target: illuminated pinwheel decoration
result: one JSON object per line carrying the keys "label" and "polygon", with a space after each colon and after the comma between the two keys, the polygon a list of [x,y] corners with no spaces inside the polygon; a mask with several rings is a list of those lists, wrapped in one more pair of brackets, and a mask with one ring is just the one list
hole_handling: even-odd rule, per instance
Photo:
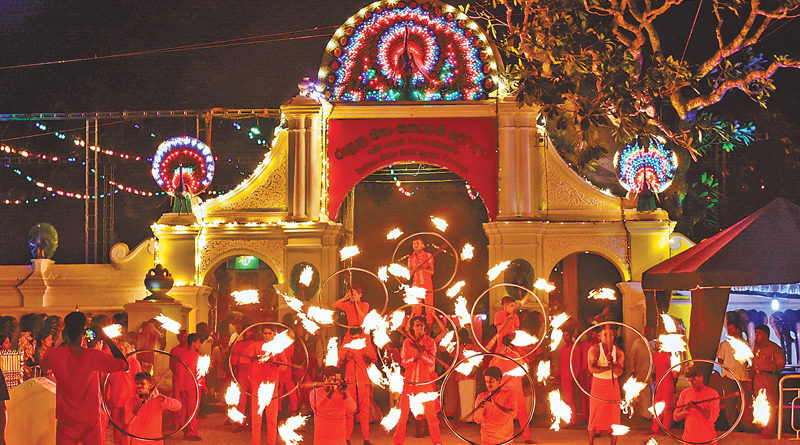
{"label": "illuminated pinwheel decoration", "polygon": [[208,146],[198,139],[188,136],[177,136],[164,141],[158,148],[153,158],[151,172],[157,184],[165,191],[171,195],[179,194],[182,185],[183,190],[193,195],[197,195],[208,187],[213,179],[215,168],[214,158]]}
{"label": "illuminated pinwheel decoration", "polygon": [[327,47],[318,76],[325,89],[327,100],[348,102],[365,101],[398,101],[407,100],[430,101],[473,100],[486,99],[497,87],[498,66],[495,54],[484,33],[477,24],[455,8],[437,0],[402,1],[387,0],[376,2],[357,13],[335,32]]}
{"label": "illuminated pinwheel decoration", "polygon": [[614,163],[620,183],[626,190],[638,193],[645,189],[645,182],[649,189],[656,193],[660,193],[667,189],[671,184],[677,168],[677,156],[670,150],[665,148],[664,142],[658,139],[650,138],[649,146],[645,148],[640,147],[638,142],[627,145],[615,154]]}

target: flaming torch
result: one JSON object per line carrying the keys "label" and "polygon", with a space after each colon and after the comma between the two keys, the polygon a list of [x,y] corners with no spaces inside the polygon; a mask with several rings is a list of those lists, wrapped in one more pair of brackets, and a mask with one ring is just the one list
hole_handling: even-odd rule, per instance
{"label": "flaming torch", "polygon": [[619,436],[627,434],[630,430],[628,426],[616,424],[612,424],[611,426],[612,430],[611,434],[614,436]]}
{"label": "flaming torch", "polygon": [[206,375],[209,369],[210,365],[210,356],[206,355],[202,355],[198,357],[197,366],[197,370],[196,368],[198,378]]}
{"label": "flaming torch", "polygon": [[360,249],[355,245],[350,246],[346,246],[340,250],[340,256],[341,262],[351,258],[360,253]]}
{"label": "flaming torch", "polygon": [[455,314],[459,320],[459,324],[463,327],[471,323],[471,317],[469,312],[467,308],[467,301],[463,296],[459,296],[456,300],[455,305]]}
{"label": "flaming torch", "polygon": [[514,334],[515,334],[511,344],[518,347],[524,347],[532,345],[539,342],[539,339],[534,335],[528,334],[527,332],[520,330],[516,330]]}
{"label": "flaming torch", "polygon": [[309,286],[313,278],[313,270],[310,265],[306,265],[301,272],[298,282],[305,287]]}
{"label": "flaming torch", "polygon": [[590,292],[587,298],[597,300],[603,300],[616,301],[617,299],[615,291],[609,288],[598,288],[590,291]]}
{"label": "flaming torch", "polygon": [[542,290],[548,293],[552,292],[556,287],[542,278],[539,278],[534,282],[533,287],[538,290]]}
{"label": "flaming torch", "polygon": [[225,401],[227,405],[238,405],[241,394],[240,390],[238,386],[235,382],[231,382],[230,386],[227,389],[225,395]]}
{"label": "flaming torch", "polygon": [[236,304],[242,305],[249,304],[255,304],[259,303],[259,293],[258,289],[247,289],[245,290],[234,291],[230,293],[234,299]]}
{"label": "flaming torch", "polygon": [[269,405],[272,400],[275,388],[275,384],[271,382],[262,382],[259,386],[257,392],[257,397],[258,407],[257,411],[258,415],[263,414],[265,407]]}
{"label": "flaming torch", "polygon": [[733,349],[733,353],[734,359],[741,363],[751,363],[754,356],[752,351],[747,343],[746,343],[741,340],[734,337],[728,337],[727,341]]}
{"label": "flaming torch", "polygon": [[245,418],[244,414],[239,411],[235,406],[229,408],[227,412],[228,417],[234,422],[240,425],[244,423],[245,419]]}
{"label": "flaming torch", "polygon": [[382,419],[380,423],[383,428],[388,432],[395,428],[400,418],[401,412],[399,408],[391,408],[387,415]]}
{"label": "flaming torch", "polygon": [[381,266],[378,270],[377,274],[379,279],[383,282],[389,281],[388,280],[388,266]]}
{"label": "flaming torch", "polygon": [[402,236],[403,232],[398,228],[393,228],[386,236],[387,240],[394,240]]}
{"label": "flaming torch", "polygon": [[406,280],[410,279],[410,271],[405,267],[397,263],[393,263],[388,266],[388,272],[393,275],[397,277],[406,279]]}
{"label": "flaming torch", "polygon": [[498,277],[500,273],[507,269],[511,262],[507,260],[496,265],[488,270],[487,275],[490,281],[492,281]]}
{"label": "flaming torch", "polygon": [[338,366],[339,357],[338,356],[338,337],[333,337],[329,339],[327,346],[327,353],[324,362],[326,366]]}
{"label": "flaming torch", "polygon": [[551,352],[555,350],[557,348],[561,341],[563,337],[563,333],[564,332],[559,329],[553,329],[551,332],[551,339],[550,350]]}
{"label": "flaming torch", "polygon": [[444,219],[431,215],[430,218],[432,222],[437,229],[442,232],[445,232],[448,226],[448,224]]}
{"label": "flaming torch", "polygon": [[279,333],[271,340],[262,344],[262,350],[265,354],[258,359],[262,362],[266,362],[272,357],[281,353],[289,347],[294,341],[289,335],[288,330]]}
{"label": "flaming torch", "polygon": [[156,320],[161,323],[163,329],[164,329],[177,335],[180,332],[181,324],[178,322],[168,317],[162,313],[155,317]]}
{"label": "flaming torch", "polygon": [[366,338],[361,337],[363,338],[354,339],[347,343],[342,346],[342,347],[346,349],[357,350],[362,350],[366,348]]}
{"label": "flaming torch", "polygon": [[307,310],[307,314],[309,318],[318,324],[325,325],[334,325],[334,311],[332,310],[319,307],[315,306],[310,306]]}
{"label": "flaming torch", "polygon": [[298,415],[293,417],[288,418],[282,425],[278,427],[278,433],[282,440],[288,445],[296,445],[302,442],[303,438],[295,431],[305,424],[309,416]]}
{"label": "flaming torch", "polygon": [[113,339],[122,335],[122,326],[119,324],[112,324],[103,328],[102,329],[106,336]]}
{"label": "flaming torch", "polygon": [[766,393],[765,389],[760,389],[753,402],[753,423],[762,427],[764,427],[769,423],[771,412],[771,408]]}
{"label": "flaming torch", "polygon": [[548,396],[551,412],[554,418],[554,421],[550,428],[556,431],[560,431],[560,423],[568,424],[571,420],[572,414],[572,408],[560,398],[560,391],[557,389],[550,392]]}
{"label": "flaming torch", "polygon": [[480,356],[479,353],[473,350],[466,349],[463,354],[466,360],[459,364],[455,369],[455,371],[465,376],[468,376],[472,373],[473,369],[478,367],[483,360],[483,356]]}
{"label": "flaming torch", "polygon": [[558,329],[569,319],[569,315],[566,315],[568,314],[562,312],[551,320],[550,325],[553,329]]}
{"label": "flaming torch", "polygon": [[465,261],[467,261],[473,259],[474,255],[474,248],[471,244],[467,243],[463,246],[461,253],[461,259]]}
{"label": "flaming torch", "polygon": [[438,392],[424,392],[426,393],[410,394],[408,395],[409,399],[409,406],[411,411],[415,416],[419,416],[424,414],[424,403],[435,401],[439,396]]}
{"label": "flaming torch", "polygon": [[632,376],[630,376],[623,386],[624,398],[620,403],[622,411],[627,414],[632,407],[632,402],[641,392],[646,386],[646,384],[638,381]]}
{"label": "flaming torch", "polygon": [[424,302],[427,290],[422,287],[402,285],[405,292],[405,296],[403,301],[407,304],[419,304]]}
{"label": "flaming torch", "polygon": [[537,367],[536,377],[538,382],[545,382],[546,379],[550,377],[551,373],[551,365],[549,360],[547,361],[540,361]]}
{"label": "flaming torch", "polygon": [[453,298],[457,296],[461,291],[465,284],[465,281],[462,280],[457,282],[446,291],[446,295],[450,298]]}

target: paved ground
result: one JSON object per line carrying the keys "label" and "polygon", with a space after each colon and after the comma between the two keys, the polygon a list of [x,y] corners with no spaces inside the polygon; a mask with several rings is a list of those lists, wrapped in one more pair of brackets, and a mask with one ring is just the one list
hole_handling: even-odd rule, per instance
{"label": "paved ground", "polygon": [[[165,444],[182,444],[197,443],[213,445],[232,444],[248,444],[250,440],[249,429],[239,432],[233,432],[233,426],[226,423],[224,414],[214,412],[199,420],[199,429],[202,442],[191,442],[183,439],[180,432],[175,439],[167,439]],[[557,432],[550,430],[547,425],[543,424],[532,429],[533,438],[539,444],[587,444],[587,434],[584,427],[567,428]],[[678,444],[679,442],[665,435],[652,436],[643,423],[635,421],[631,430],[627,435],[619,437],[618,445],[630,444],[643,445],[653,436],[658,444]],[[790,444],[789,440],[764,440],[758,434],[734,433],[719,442],[726,445],[745,444],[753,445],[757,440],[761,445],[772,444]],[[373,423],[371,427],[372,438],[371,442],[376,445],[391,445],[391,435],[387,433],[377,424]],[[408,431],[410,435],[404,443],[408,445],[427,445],[431,443],[429,438],[413,438],[414,430],[413,422],[409,422]],[[441,422],[444,444],[458,444],[465,443],[457,437]],[[469,424],[458,431],[476,441],[480,438],[477,425]],[[313,427],[310,421],[301,431],[305,444],[313,444]],[[359,430],[356,424],[352,445],[361,445],[362,441]],[[609,443],[609,437],[596,438],[596,445],[605,445]],[[113,444],[109,433],[107,445]],[[284,441],[278,440],[278,444],[282,445]],[[541,419],[536,425],[546,420]],[[517,444],[523,443],[520,439]]]}

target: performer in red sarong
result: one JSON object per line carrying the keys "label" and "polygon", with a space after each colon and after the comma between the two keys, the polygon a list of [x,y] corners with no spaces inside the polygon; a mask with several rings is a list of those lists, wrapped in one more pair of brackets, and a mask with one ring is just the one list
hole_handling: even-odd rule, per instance
{"label": "performer in red sarong", "polygon": [[181,365],[177,365],[177,381],[173,393],[181,403],[181,408],[179,412],[179,418],[182,425],[188,421],[188,424],[184,430],[184,439],[195,441],[202,440],[199,436],[197,416],[195,409],[198,399],[201,395],[201,388],[196,386],[198,377],[197,366],[201,342],[199,334],[193,333],[187,337],[187,348],[180,357],[189,369],[188,370]]}
{"label": "performer in red sarong", "polygon": [[[623,374],[624,354],[614,343],[615,333],[611,326],[605,325],[600,334],[600,343],[590,349],[588,355],[588,363],[589,369],[592,374],[591,394],[602,399],[616,401],[620,400],[620,388],[618,378]],[[593,444],[594,437],[599,432],[611,432],[611,424],[620,424],[621,410],[618,402],[606,402],[592,398],[590,402],[588,428],[590,445]],[[617,436],[611,435],[611,445],[616,445]]]}
{"label": "performer in red sarong", "polygon": [[99,350],[83,348],[82,343],[84,339],[87,318],[85,314],[76,311],[69,314],[64,318],[64,334],[67,339],[67,344],[50,349],[41,362],[43,374],[52,369],[56,382],[56,442],[60,445],[78,444],[89,445],[101,445],[102,436],[100,417],[101,408],[99,372],[115,372],[128,370],[128,363],[121,352],[101,330],[94,332],[100,339],[107,343],[112,355]]}
{"label": "performer in red sarong", "polygon": [[[251,343],[242,355],[252,363],[250,374],[250,386],[253,392],[250,405],[251,433],[251,444],[256,445],[261,445],[262,418],[265,417],[266,439],[266,445],[275,445],[277,436],[277,420],[281,400],[276,397],[280,394],[281,367],[285,367],[288,362],[284,352],[270,356],[266,361],[262,361],[264,343],[272,341],[277,333],[272,325],[264,325],[260,328],[263,341]],[[258,413],[258,390],[262,383],[273,383],[275,388],[271,400],[262,413]]]}
{"label": "performer in red sarong", "polygon": [[529,421],[529,414],[526,397],[524,393],[523,382],[524,371],[521,367],[525,363],[524,359],[521,359],[522,355],[511,343],[513,339],[513,335],[506,335],[502,340],[496,352],[517,360],[511,360],[495,357],[490,361],[489,366],[497,366],[502,372],[502,379],[501,383],[505,389],[514,397],[516,409],[515,414],[518,421],[523,431],[523,437],[526,443],[534,443],[531,437]]}
{"label": "performer in red sarong", "polygon": [[[124,407],[126,431],[134,436],[151,439],[163,436],[162,419],[164,410],[177,411],[181,409],[181,402],[176,399],[160,394],[157,389],[153,388],[150,375],[145,372],[140,372],[135,375],[135,394],[127,399]],[[128,443],[132,445],[164,445],[164,440],[144,440],[132,437]]]}
{"label": "performer in red sarong", "polygon": [[[109,411],[111,418],[117,426],[123,426],[125,423],[125,408],[127,401],[136,395],[136,386],[134,378],[138,373],[142,372],[141,365],[134,355],[126,356],[129,364],[129,369],[125,371],[110,373],[107,378],[105,390],[105,401]],[[118,428],[113,428],[114,445],[129,445],[130,437],[124,433]],[[131,352],[131,347],[127,342],[120,342],[118,346],[124,354]]]}
{"label": "performer in red sarong", "polygon": [[[417,237],[412,242],[413,253],[408,257],[407,266],[412,276],[412,286],[419,287],[426,289],[425,304],[434,305],[434,290],[432,276],[434,273],[434,255],[424,250],[425,244],[421,237]],[[412,317],[421,315],[422,311],[422,306],[415,306],[411,313]],[[426,320],[429,325],[432,323],[433,314],[426,310]]]}
{"label": "performer in red sarong", "polygon": [[[660,419],[665,428],[670,429],[673,418],[676,382],[678,373],[677,370],[672,370],[668,376],[664,377],[656,391],[654,397],[654,403],[663,402],[665,403],[664,409],[660,415]],[[652,353],[652,357],[654,372],[654,376],[662,376],[672,367],[671,362],[671,353],[658,350]],[[657,420],[654,415],[651,427],[651,430],[654,434],[658,432],[660,428]]]}
{"label": "performer in red sarong", "polygon": [[[365,445],[369,445],[370,433],[370,411],[373,387],[367,371],[368,364],[377,362],[377,355],[369,336],[364,334],[360,328],[352,328],[344,338],[339,353],[340,360],[343,360],[345,372],[345,379],[348,383],[347,390],[349,396],[355,403],[357,407],[357,413],[347,417],[346,425],[347,429],[346,440],[351,441],[356,416],[358,417],[363,440]],[[364,348],[356,349],[352,347],[362,340],[366,343]]]}
{"label": "performer in red sarong", "polygon": [[717,445],[715,439],[718,435],[715,429],[715,423],[720,413],[720,402],[718,392],[704,384],[703,376],[697,367],[693,366],[687,370],[686,374],[691,386],[683,390],[680,394],[674,414],[674,418],[679,421],[685,419],[685,425],[682,439],[696,443],[708,443],[712,445]]}
{"label": "performer in red sarong", "polygon": [[324,371],[324,386],[315,388],[310,395],[310,403],[314,416],[314,445],[341,445],[349,441],[345,425],[348,417],[352,418],[356,410],[356,403],[346,390],[347,385],[342,381],[338,368],[329,365]]}
{"label": "performer in red sarong", "polygon": [[484,378],[487,390],[479,395],[475,402],[474,420],[481,425],[480,431],[481,435],[481,445],[494,445],[502,443],[514,443],[509,441],[514,435],[514,418],[518,410],[516,396],[506,389],[506,385],[501,387],[502,370],[495,366],[490,366],[484,373]]}
{"label": "performer in red sarong", "polygon": [[[393,439],[394,444],[401,444],[405,441],[406,424],[410,409],[409,396],[422,393],[435,392],[436,388],[433,382],[421,385],[411,382],[427,382],[437,378],[434,370],[436,353],[437,349],[434,340],[429,336],[425,334],[426,326],[424,317],[418,316],[411,319],[412,336],[404,341],[401,353],[405,382],[400,404],[401,413]],[[436,401],[424,402],[424,415],[428,424],[432,444],[441,444],[442,440],[436,410]]]}

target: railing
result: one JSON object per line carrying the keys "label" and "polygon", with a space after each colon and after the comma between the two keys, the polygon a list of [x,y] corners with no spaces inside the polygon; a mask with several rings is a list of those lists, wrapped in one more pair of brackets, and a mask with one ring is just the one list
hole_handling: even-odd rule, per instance
{"label": "railing", "polygon": [[795,397],[791,400],[790,421],[790,426],[795,432],[795,439],[800,439],[800,425],[795,425],[795,406],[800,402],[800,387],[794,388],[784,388],[784,383],[789,380],[795,380],[800,381],[800,374],[790,374],[781,378],[779,382],[779,388],[778,421],[778,427],[777,438],[780,439],[783,431],[784,392],[785,391],[791,391],[795,393]]}

